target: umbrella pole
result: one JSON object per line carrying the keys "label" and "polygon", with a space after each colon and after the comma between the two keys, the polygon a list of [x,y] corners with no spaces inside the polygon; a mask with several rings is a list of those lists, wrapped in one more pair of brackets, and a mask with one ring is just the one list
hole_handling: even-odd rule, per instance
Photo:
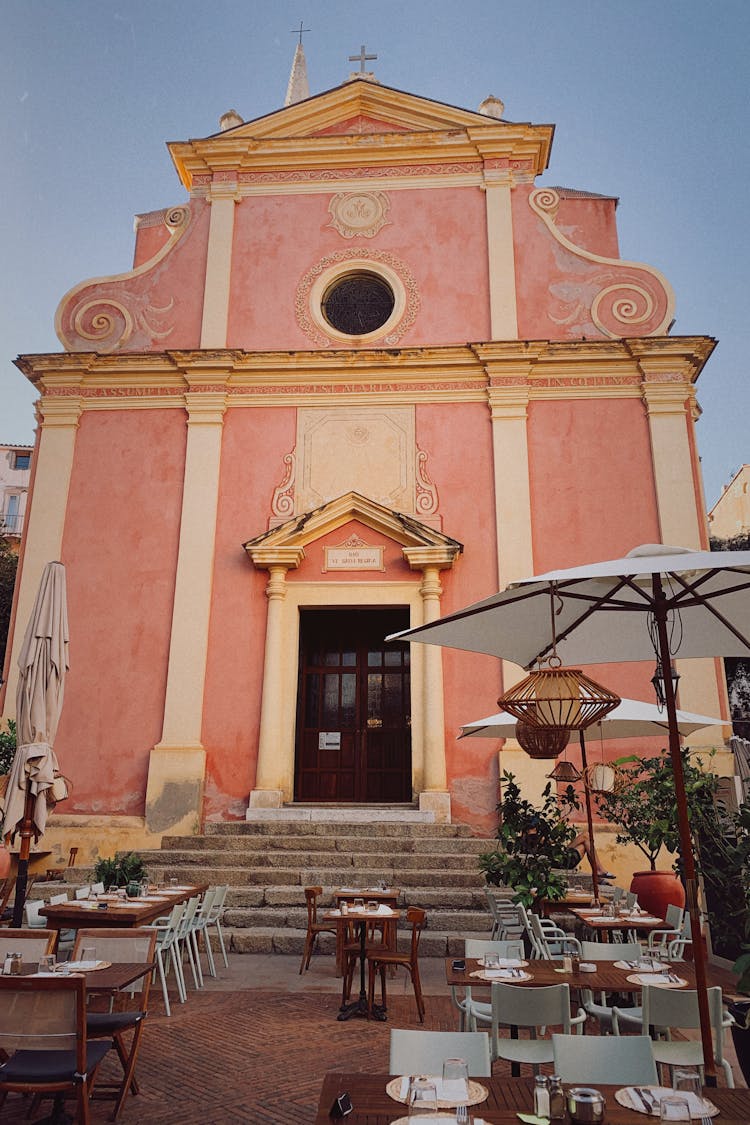
{"label": "umbrella pole", "polygon": [[670,673],[671,658],[667,627],[666,600],[660,576],[653,574],[654,614],[657,631],[661,666],[664,674],[664,690],[668,720],[670,757],[674,776],[680,846],[686,890],[686,901],[691,924],[693,956],[704,1063],[705,1082],[707,1086],[716,1086],[717,1082],[710,1017],[708,1007],[705,951],[702,943],[698,902],[697,883],[677,719],[674,687]]}
{"label": "umbrella pole", "polygon": [[595,904],[599,904],[598,862],[595,849],[591,797],[587,772],[587,760],[584,731],[582,729],[578,731],[581,751],[583,780],[589,839],[589,852],[592,869],[592,884]]}
{"label": "umbrella pole", "polygon": [[33,805],[34,799],[27,784],[24,803],[24,813],[20,828],[21,837],[15,891],[12,927],[18,928],[22,927],[23,911],[26,895],[30,849],[33,824]]}

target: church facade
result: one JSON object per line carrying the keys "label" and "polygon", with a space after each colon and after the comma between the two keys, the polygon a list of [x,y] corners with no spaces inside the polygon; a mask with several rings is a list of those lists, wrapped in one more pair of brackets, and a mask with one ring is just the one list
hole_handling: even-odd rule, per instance
{"label": "church facade", "polygon": [[[289,804],[412,807],[489,832],[494,824],[498,743],[455,739],[460,724],[495,711],[497,695],[521,672],[487,657],[385,643],[386,634],[448,613],[523,576],[625,553],[639,542],[708,545],[696,435],[696,380],[715,343],[711,338],[671,336],[674,295],[658,269],[619,258],[614,198],[536,184],[549,163],[553,127],[506,121],[494,97],[472,112],[390,88],[361,73],[338,87],[249,122],[227,113],[217,135],[168,146],[187,201],[137,218],[134,266],[128,273],[85,281],[65,295],[56,314],[61,353],[20,356],[17,365],[39,392],[34,474],[8,662],[4,714],[12,715],[18,649],[44,563],[59,557],[67,566],[72,665],[55,749],[74,790],[54,824],[73,833],[114,833],[121,847],[197,830],[207,821],[271,815]],[[726,704],[716,661],[691,661],[681,669],[681,706],[712,715]],[[591,671],[620,694],[650,699],[653,666],[621,665]],[[529,777],[533,767],[513,743],[505,745],[503,767]]]}

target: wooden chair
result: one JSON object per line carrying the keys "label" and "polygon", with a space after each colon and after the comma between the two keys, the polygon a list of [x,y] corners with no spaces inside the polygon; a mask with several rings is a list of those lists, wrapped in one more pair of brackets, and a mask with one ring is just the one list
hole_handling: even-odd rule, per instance
{"label": "wooden chair", "polygon": [[304,889],[308,918],[307,929],[299,974],[308,969],[313,951],[318,935],[324,932],[336,935],[337,931],[335,923],[320,923],[317,919],[317,900],[322,894],[322,886],[308,887]]}
{"label": "wooden chair", "polygon": [[417,907],[408,907],[406,921],[412,928],[409,953],[402,953],[382,946],[373,948],[367,952],[367,960],[369,968],[368,991],[370,1008],[374,1004],[375,974],[380,972],[382,1005],[386,1007],[386,968],[401,966],[409,972],[414,991],[420,1022],[424,1022],[425,1008],[419,972],[418,949],[422,931],[426,923],[426,911]]}
{"label": "wooden chair", "polygon": [[9,929],[0,931],[0,964],[7,954],[13,952],[21,952],[24,961],[36,962],[42,955],[54,953],[57,939],[57,931],[35,928],[33,929]]}
{"label": "wooden chair", "polygon": [[36,977],[0,976],[0,1050],[10,1056],[0,1067],[0,1106],[4,1103],[8,1093],[13,1092],[38,1096],[55,1096],[60,1103],[65,1092],[76,1096],[77,1120],[85,1125],[89,1123],[89,1099],[98,1067],[110,1048],[110,1043],[88,1042],[86,1030],[86,982],[83,976],[58,976],[44,978]]}
{"label": "wooden chair", "polygon": [[[115,1098],[112,1120],[116,1120],[122,1109],[129,1089],[134,1096],[140,1092],[135,1076],[135,1068],[145,1020],[148,1013],[148,1004],[152,975],[150,971],[129,987],[128,994],[137,997],[137,1007],[129,1009],[106,1012],[87,1012],[86,1031],[89,1040],[109,1039],[119,1058],[123,1074],[121,1082],[107,1086],[100,1085],[95,1094]],[[79,959],[82,947],[94,948],[97,959],[128,963],[137,962],[152,966],[154,961],[157,932],[149,928],[127,930],[98,928],[78,931],[72,958]],[[128,1047],[126,1036],[132,1032],[132,1038]]]}

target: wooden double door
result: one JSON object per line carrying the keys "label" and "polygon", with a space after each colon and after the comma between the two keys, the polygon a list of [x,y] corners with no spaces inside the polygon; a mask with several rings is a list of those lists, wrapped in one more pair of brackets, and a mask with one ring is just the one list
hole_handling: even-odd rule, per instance
{"label": "wooden double door", "polygon": [[408,609],[348,609],[308,610],[301,613],[295,777],[295,800],[309,802],[393,803],[411,801],[411,738],[409,646],[385,643],[384,636],[409,626]]}

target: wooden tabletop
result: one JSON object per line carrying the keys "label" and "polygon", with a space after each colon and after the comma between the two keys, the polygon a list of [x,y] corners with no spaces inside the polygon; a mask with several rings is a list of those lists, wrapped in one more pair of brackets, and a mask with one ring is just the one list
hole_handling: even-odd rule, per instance
{"label": "wooden tabletop", "polygon": [[608,932],[614,930],[639,930],[647,932],[655,929],[668,928],[664,919],[649,915],[625,914],[615,917],[592,914],[585,908],[577,908],[569,906],[568,911],[580,922],[593,931]]}
{"label": "wooden tabletop", "polygon": [[[110,995],[123,990],[152,971],[153,963],[136,962],[132,963],[116,962],[104,968],[85,972],[86,986],[87,993],[105,994]],[[23,964],[24,976],[36,974],[37,964],[28,962]],[[57,975],[64,975],[58,971]]]}
{"label": "wooden tabletop", "polygon": [[[532,980],[513,979],[503,983],[529,987],[566,983],[572,988],[587,988],[595,991],[630,992],[641,991],[641,984],[629,981],[627,977],[637,975],[645,978],[649,975],[632,968],[617,968],[613,960],[604,960],[593,962],[597,967],[595,972],[562,973],[562,960],[530,960],[524,971],[531,974]],[[471,975],[483,968],[478,959],[465,958],[466,970],[454,970],[452,958],[445,958],[446,980],[451,987],[489,987],[490,983]],[[706,970],[708,987],[718,985],[723,989],[725,997],[737,994],[737,977],[728,970],[707,963]],[[671,968],[679,977],[687,982],[685,988],[694,989],[696,985],[694,967],[692,962],[671,962]]]}
{"label": "wooden tabletop", "polygon": [[[329,1112],[336,1096],[348,1091],[353,1104],[353,1111],[345,1120],[352,1125],[388,1125],[407,1115],[407,1107],[391,1098],[384,1089],[392,1076],[356,1073],[327,1073],[324,1080],[314,1125],[330,1125]],[[532,1113],[533,1079],[501,1077],[475,1079],[490,1091],[488,1099],[469,1110],[477,1118],[481,1117],[490,1125],[518,1125],[517,1112]],[[715,1119],[717,1125],[747,1125],[750,1120],[750,1090],[718,1088],[703,1091],[721,1112]],[[615,1099],[616,1086],[597,1085],[606,1100],[606,1125],[642,1125],[655,1119],[620,1106]],[[582,1050],[586,1039],[582,1037]]]}
{"label": "wooden tabletop", "polygon": [[401,892],[399,888],[364,888],[358,889],[346,887],[336,889],[333,893],[334,900],[338,903],[345,900],[350,903],[357,898],[362,898],[366,901],[371,900],[396,907]]}
{"label": "wooden tabletop", "polygon": [[192,886],[160,889],[146,899],[113,899],[109,896],[100,896],[98,901],[74,900],[54,905],[46,905],[39,911],[46,919],[48,929],[120,927],[132,928],[147,924],[170,912],[173,906],[205,891],[208,884]]}

